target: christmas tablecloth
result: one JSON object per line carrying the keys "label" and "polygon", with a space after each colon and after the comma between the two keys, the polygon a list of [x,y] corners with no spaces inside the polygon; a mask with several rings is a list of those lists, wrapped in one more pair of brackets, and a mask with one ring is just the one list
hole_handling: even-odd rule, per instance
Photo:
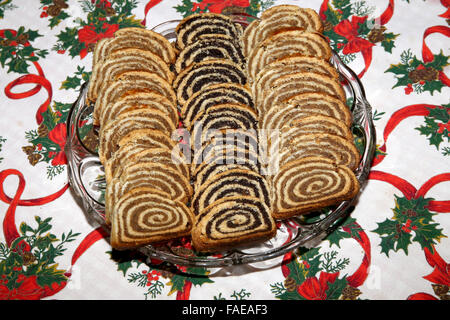
{"label": "christmas tablecloth", "polygon": [[[308,299],[366,299],[371,300],[448,299],[450,280],[450,89],[449,71],[450,0],[305,0],[289,1],[267,0],[97,0],[0,0],[0,216],[3,222],[0,238],[0,299],[207,299],[245,300]],[[74,197],[68,183],[66,158],[63,149],[66,138],[66,121],[69,109],[78,96],[80,87],[90,76],[93,46],[100,38],[111,37],[117,28],[144,25],[150,28],[166,20],[177,19],[199,12],[221,12],[230,6],[252,15],[259,15],[265,8],[286,3],[316,9],[325,23],[324,33],[333,48],[360,77],[372,108],[377,135],[377,148],[368,182],[349,218],[334,232],[312,249],[299,249],[265,265],[227,267],[216,273],[209,269],[175,266],[156,260],[147,263],[139,253],[112,251],[103,229],[90,222]]]}

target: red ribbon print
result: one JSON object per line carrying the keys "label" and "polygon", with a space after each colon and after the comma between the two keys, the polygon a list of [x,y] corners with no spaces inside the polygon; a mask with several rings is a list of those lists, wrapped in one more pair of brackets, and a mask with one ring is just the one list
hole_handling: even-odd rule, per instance
{"label": "red ribbon print", "polygon": [[[23,200],[21,198],[26,185],[24,177],[20,171],[13,169],[8,169],[0,172],[0,200],[10,205],[9,207],[3,221],[3,230],[6,242],[8,246],[19,236],[15,223],[15,211],[18,206],[37,206],[46,204],[53,201],[61,196],[68,188],[69,184],[64,185],[61,189],[54,193],[45,197]],[[5,194],[3,187],[4,182],[10,175],[16,175],[19,179],[19,184],[16,193],[12,199]]]}
{"label": "red ribbon print", "polygon": [[162,0],[150,0],[146,5],[144,9],[144,18],[141,23],[144,26],[146,26],[146,19],[147,14],[151,8],[162,2]]}
{"label": "red ribbon print", "polygon": [[[450,37],[450,27],[444,26],[434,26],[426,29],[424,32],[422,48],[422,57],[424,62],[427,63],[431,62],[435,59],[433,54],[427,45],[425,41],[428,36],[432,34],[437,33],[441,34],[447,37]],[[447,86],[450,86],[450,80],[445,74],[442,70],[440,71],[439,72],[439,80],[444,84]]]}
{"label": "red ribbon print", "polygon": [[[384,144],[379,148],[382,152],[386,152],[386,144],[389,136],[396,127],[405,119],[414,116],[429,116],[429,108],[436,108],[441,106],[426,104],[416,104],[414,105],[410,105],[402,108],[393,113],[386,125],[383,132],[383,136]],[[385,158],[386,154],[382,154],[374,158],[372,163],[372,167],[377,165]]]}
{"label": "red ribbon print", "polygon": [[[7,85],[4,90],[6,96],[11,99],[21,99],[26,98],[32,96],[36,94],[43,88],[47,91],[48,97],[45,101],[38,109],[36,116],[36,120],[39,125],[43,120],[42,113],[46,111],[51,102],[52,98],[52,87],[51,83],[47,80],[43,71],[41,67],[37,61],[32,61],[33,65],[37,68],[38,74],[30,74],[24,75],[18,78]],[[36,86],[28,91],[17,93],[12,92],[12,89],[17,86],[23,84],[36,84]],[[14,37],[17,35],[17,31],[9,29],[0,30],[0,36],[4,38],[5,31],[10,31]],[[23,46],[30,46],[30,43],[27,41]]]}
{"label": "red ribbon print", "polygon": [[[59,191],[47,196],[33,199],[21,200],[26,184],[24,176],[20,171],[13,169],[8,169],[0,172],[0,200],[10,205],[9,206],[3,220],[3,231],[6,242],[9,247],[20,235],[17,229],[15,221],[15,214],[17,206],[37,206],[44,205],[53,201],[60,197],[68,189],[69,184],[64,185]],[[0,299],[13,299],[30,300],[41,299],[55,294],[66,286],[67,282],[54,283],[50,286],[41,287],[37,282],[37,275],[19,275],[21,284],[18,288],[10,290],[4,285],[0,283]],[[81,242],[73,254],[71,262],[71,266],[65,276],[70,277],[72,267],[84,252],[100,239],[104,239],[109,235],[101,226],[88,234]],[[4,181],[10,176],[17,176],[19,180],[18,188],[13,198],[6,195],[3,188]],[[14,251],[18,246],[23,251],[30,251],[30,247],[26,242],[18,243],[16,248],[12,248]]]}

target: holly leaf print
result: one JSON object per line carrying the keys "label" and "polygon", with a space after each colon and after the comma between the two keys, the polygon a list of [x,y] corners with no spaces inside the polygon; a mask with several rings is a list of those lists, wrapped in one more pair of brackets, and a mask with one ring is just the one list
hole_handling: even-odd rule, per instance
{"label": "holly leaf print", "polygon": [[394,40],[396,39],[399,34],[389,33],[384,33],[384,38],[381,42],[381,46],[385,49],[386,52],[392,53],[392,50],[395,46]]}
{"label": "holly leaf print", "polygon": [[412,241],[418,242],[421,245],[422,249],[427,248],[432,250],[431,244],[436,244],[435,240],[440,241],[441,237],[442,238],[446,236],[442,233],[443,229],[437,227],[440,225],[437,223],[429,224],[425,224],[420,222],[414,226],[418,227],[415,230],[415,236]]}
{"label": "holly leaf print", "polygon": [[326,296],[327,300],[337,300],[341,296],[344,289],[347,285],[348,281],[344,278],[336,278],[334,282],[332,283],[328,283],[328,289],[326,292]]}
{"label": "holly leaf print", "polygon": [[378,228],[372,231],[381,235],[381,242],[380,244],[381,248],[381,252],[386,254],[386,256],[390,256],[389,255],[390,250],[397,251],[396,246],[396,242],[399,237],[398,232],[399,228],[397,222],[388,219],[378,224]]}
{"label": "holly leaf print", "polygon": [[439,54],[435,55],[434,56],[433,60],[426,65],[434,68],[434,69],[442,71],[444,67],[449,65],[448,61],[449,57],[444,55],[442,49]]}
{"label": "holly leaf print", "polygon": [[416,128],[420,133],[428,138],[430,145],[434,145],[438,151],[441,144],[445,137],[450,143],[450,104],[448,105],[443,105],[440,107],[432,108],[428,108],[430,114],[424,118],[425,125]]}

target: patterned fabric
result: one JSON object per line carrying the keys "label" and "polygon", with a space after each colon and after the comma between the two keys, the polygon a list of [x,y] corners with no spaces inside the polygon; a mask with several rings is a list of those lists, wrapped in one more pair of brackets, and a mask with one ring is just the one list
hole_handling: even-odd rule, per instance
{"label": "patterned fabric", "polygon": [[[0,299],[354,299],[448,299],[450,282],[450,219],[450,89],[449,71],[450,0],[384,0],[380,1],[326,0],[297,1],[267,0],[205,0],[197,2],[186,0],[38,0],[32,1],[2,0],[0,4],[0,88],[0,212],[3,223],[0,238]],[[152,27],[166,20],[177,19],[199,12],[224,12],[231,6],[253,16],[272,6],[286,3],[312,8],[318,11],[325,24],[324,33],[333,48],[360,77],[371,105],[377,133],[377,150],[369,180],[349,218],[325,240],[312,249],[301,248],[273,261],[258,264],[252,268],[244,266],[217,270],[175,266],[153,259],[147,264],[144,256],[111,250],[104,232],[88,219],[68,188],[66,158],[63,150],[66,137],[66,121],[69,109],[78,96],[80,87],[90,77],[93,46],[100,39],[112,36],[117,29],[132,26]],[[180,250],[192,250],[189,243],[180,242]]]}

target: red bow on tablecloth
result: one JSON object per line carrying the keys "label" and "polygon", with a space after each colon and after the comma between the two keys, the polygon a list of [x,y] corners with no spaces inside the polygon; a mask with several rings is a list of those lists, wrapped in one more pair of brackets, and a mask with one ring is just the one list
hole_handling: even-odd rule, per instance
{"label": "red bow on tablecloth", "polygon": [[85,48],[80,51],[80,58],[82,59],[86,56],[88,52],[88,48],[90,44],[95,44],[99,40],[103,38],[109,38],[113,37],[115,32],[119,29],[119,24],[109,24],[105,22],[102,26],[102,32],[98,33],[95,31],[95,27],[93,24],[84,26],[82,29],[78,30],[78,39],[80,43],[84,43]]}
{"label": "red bow on tablecloth", "polygon": [[343,49],[343,54],[348,54],[360,52],[367,50],[374,46],[374,44],[367,40],[360,37],[359,36],[358,30],[362,24],[365,24],[367,20],[367,16],[361,17],[356,16],[352,16],[350,22],[348,19],[342,21],[334,27],[334,31],[338,34],[346,38],[348,42]]}

